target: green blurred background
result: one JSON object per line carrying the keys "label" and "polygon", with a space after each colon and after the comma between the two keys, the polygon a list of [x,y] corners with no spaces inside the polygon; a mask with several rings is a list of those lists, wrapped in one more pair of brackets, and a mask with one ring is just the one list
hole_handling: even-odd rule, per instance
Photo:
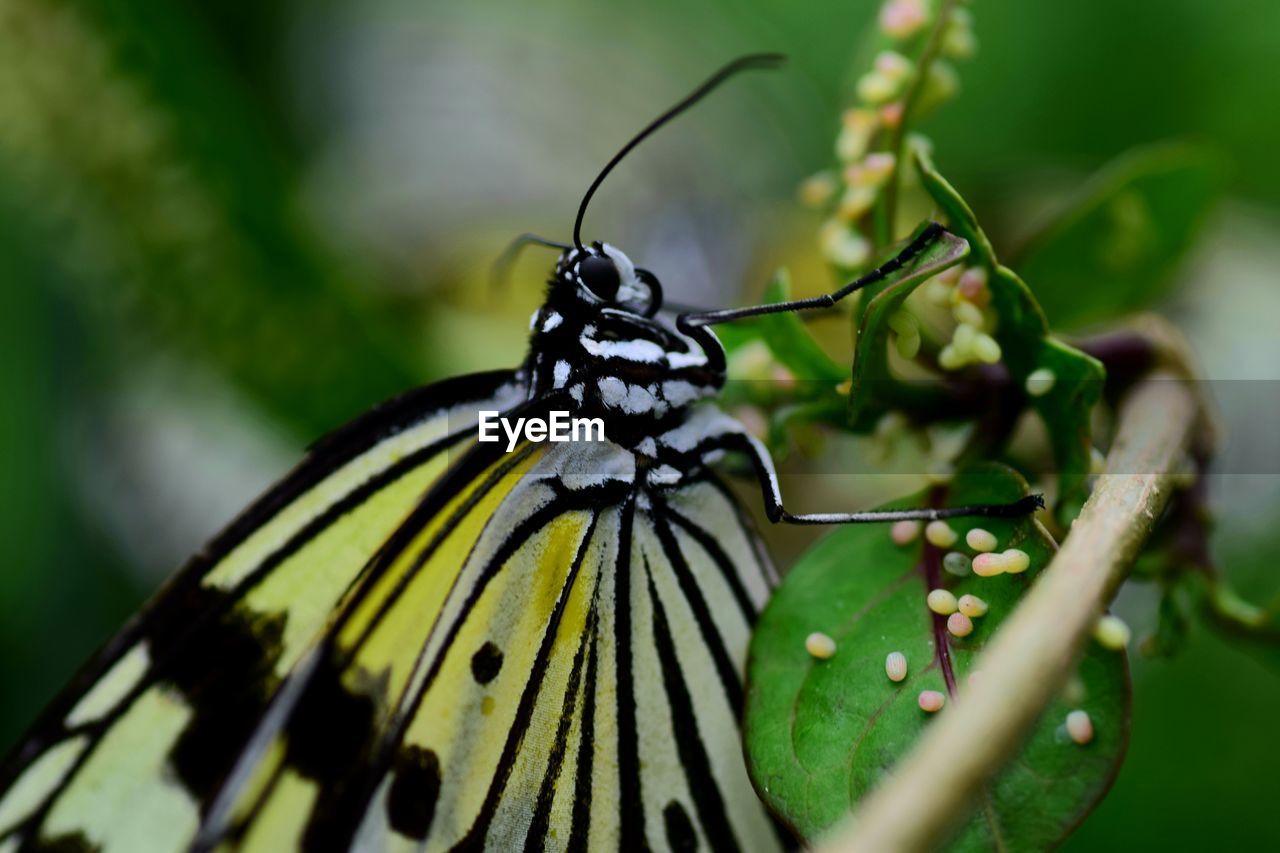
{"label": "green blurred background", "polygon": [[[673,299],[720,305],[757,296],[772,265],[784,259],[799,276],[823,276],[812,236],[817,221],[794,204],[795,184],[828,163],[836,122],[875,3],[658,0],[623,8],[601,2],[255,2],[0,0],[0,713],[0,744],[11,743],[79,663],[194,549],[297,458],[307,442],[393,392],[453,373],[516,363],[549,257],[526,258],[507,291],[489,292],[484,270],[508,237],[526,229],[566,237],[578,197],[597,168],[631,133],[715,66],[741,51],[784,50],[792,59],[784,73],[741,80],[637,152],[600,193],[587,221],[587,237],[608,237],[657,272]],[[1280,230],[1280,124],[1273,62],[1280,53],[1280,6],[1233,0],[1082,0],[1057,4],[983,0],[975,6],[980,53],[961,69],[963,96],[927,123],[939,163],[1004,246],[1093,169],[1135,143],[1183,137],[1212,144],[1230,165],[1229,196],[1217,210],[1165,310],[1187,329],[1203,361],[1229,433],[1214,488],[1221,521],[1218,548],[1232,582],[1258,601],[1275,596],[1280,490],[1276,459]],[[1190,849],[1280,845],[1273,809],[1280,791],[1280,672],[1198,628],[1177,660],[1136,660],[1131,753],[1110,797],[1070,843],[1073,849]],[[1150,590],[1124,592],[1119,608],[1140,634],[1154,623]],[[862,498],[893,489],[871,477]]]}

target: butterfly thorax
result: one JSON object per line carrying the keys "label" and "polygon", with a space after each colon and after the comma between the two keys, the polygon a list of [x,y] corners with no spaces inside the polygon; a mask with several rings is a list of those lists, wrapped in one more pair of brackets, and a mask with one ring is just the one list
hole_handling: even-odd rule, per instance
{"label": "butterfly thorax", "polygon": [[645,292],[629,260],[614,248],[605,245],[596,251],[606,252],[621,273],[620,298],[604,301],[580,283],[576,273],[581,254],[573,250],[563,257],[549,286],[546,302],[531,318],[530,354],[526,363],[533,398],[555,394],[575,416],[602,418],[609,440],[630,447],[683,423],[694,403],[715,395],[725,382],[723,372],[712,367],[699,344],[648,314],[637,296]]}

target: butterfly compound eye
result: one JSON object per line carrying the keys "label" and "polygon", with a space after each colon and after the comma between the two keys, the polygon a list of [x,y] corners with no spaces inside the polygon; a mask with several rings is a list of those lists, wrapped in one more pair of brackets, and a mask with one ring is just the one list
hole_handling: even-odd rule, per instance
{"label": "butterfly compound eye", "polygon": [[616,298],[621,284],[620,273],[611,259],[597,255],[591,255],[582,261],[578,267],[578,275],[581,282],[585,285],[597,296],[607,301],[611,301]]}

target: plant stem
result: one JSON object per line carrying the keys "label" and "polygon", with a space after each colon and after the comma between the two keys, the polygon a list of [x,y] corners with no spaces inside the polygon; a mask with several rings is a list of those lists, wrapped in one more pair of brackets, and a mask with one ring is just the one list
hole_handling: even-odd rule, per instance
{"label": "plant stem", "polygon": [[899,122],[892,132],[888,149],[894,156],[894,165],[884,192],[882,216],[878,224],[881,230],[876,236],[877,248],[893,243],[898,198],[901,182],[907,130],[915,117],[914,111],[928,78],[929,68],[940,52],[943,37],[956,4],[956,0],[942,0],[925,45],[916,61],[916,65],[902,100],[903,112]]}
{"label": "plant stem", "polygon": [[1121,405],[1116,439],[1106,468],[1061,549],[975,665],[984,675],[939,716],[894,773],[865,799],[858,811],[832,834],[819,851],[910,851],[935,849],[962,820],[1068,678],[1095,621],[1123,581],[1173,491],[1172,477],[1189,446],[1200,415],[1197,402],[1187,382],[1161,371],[1138,384]]}

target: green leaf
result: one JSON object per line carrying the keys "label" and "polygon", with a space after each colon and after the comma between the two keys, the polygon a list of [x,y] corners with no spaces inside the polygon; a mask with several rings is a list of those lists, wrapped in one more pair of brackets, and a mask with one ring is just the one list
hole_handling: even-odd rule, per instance
{"label": "green leaf", "polygon": [[915,157],[923,186],[944,214],[951,229],[969,242],[972,249],[970,263],[986,267],[993,307],[1000,321],[995,334],[1013,381],[1023,388],[1029,375],[1036,370],[1050,370],[1055,380],[1047,392],[1029,399],[1045,424],[1053,447],[1059,482],[1057,514],[1064,522],[1075,516],[1086,495],[1092,448],[1090,412],[1102,394],[1105,371],[1100,362],[1050,336],[1047,319],[1028,286],[1012,270],[1000,264],[989,241],[966,202],[937,170],[925,150],[917,145]]}
{"label": "green leaf", "polygon": [[1015,264],[1034,286],[1040,303],[1056,328],[1069,328],[1116,317],[1151,304],[1166,293],[1174,278],[1173,274],[1193,242],[1219,192],[1223,172],[1218,158],[1202,147],[1180,143],[1168,143],[1132,150],[1099,171],[1055,219],[1027,243]]}
{"label": "green leaf", "polygon": [[1252,656],[1280,676],[1280,596],[1276,596],[1266,607],[1260,607],[1245,600],[1220,578],[1207,578],[1198,574],[1190,574],[1185,577],[1190,590],[1199,601],[1203,614],[1212,626],[1242,650]]}
{"label": "green leaf", "polygon": [[875,409],[900,408],[909,411],[927,406],[937,399],[940,392],[935,386],[897,381],[890,372],[888,354],[890,329],[889,319],[903,304],[912,291],[926,280],[961,261],[969,254],[970,246],[965,240],[943,231],[910,261],[884,281],[865,289],[863,293],[849,398],[848,417],[851,424],[865,423]]}
{"label": "green leaf", "polygon": [[[997,534],[1001,548],[1018,547],[1031,555],[1031,568],[1021,575],[955,577],[940,568],[941,551],[918,540],[907,547],[894,545],[884,525],[843,526],[817,543],[788,574],[759,621],[750,650],[744,737],[751,776],[764,801],[805,838],[811,840],[840,820],[909,750],[930,719],[916,704],[920,690],[946,691],[949,702],[964,701],[965,686],[979,653],[1051,557],[1056,545],[1034,520],[964,519],[951,522],[959,534],[979,525]],[[1046,849],[1063,839],[1101,799],[1120,765],[1126,745],[1130,700],[1126,657],[1090,644],[1079,667],[1080,694],[1075,704],[1053,701],[1024,747],[979,799],[972,816],[957,833],[954,849]],[[1006,467],[988,464],[964,470],[938,498],[944,504],[1012,501],[1025,494],[1025,483]],[[926,609],[927,590],[938,587],[979,596],[990,605],[971,635],[959,640],[946,633],[943,619]],[[1060,728],[1069,709],[1086,709],[1094,723],[1095,739],[1083,747],[1064,739]],[[815,660],[805,650],[805,637],[818,630],[835,638],[839,649],[831,660]],[[907,655],[907,680],[891,683],[884,671],[885,656],[895,650]],[[919,494],[901,504],[920,505],[928,496]]]}
{"label": "green leaf", "polygon": [[[781,364],[799,379],[839,383],[846,378],[846,371],[830,358],[809,332],[799,315],[790,312],[759,316],[754,321],[758,334]],[[774,304],[792,299],[790,276],[786,269],[780,269],[774,275],[765,289],[763,304]]]}

